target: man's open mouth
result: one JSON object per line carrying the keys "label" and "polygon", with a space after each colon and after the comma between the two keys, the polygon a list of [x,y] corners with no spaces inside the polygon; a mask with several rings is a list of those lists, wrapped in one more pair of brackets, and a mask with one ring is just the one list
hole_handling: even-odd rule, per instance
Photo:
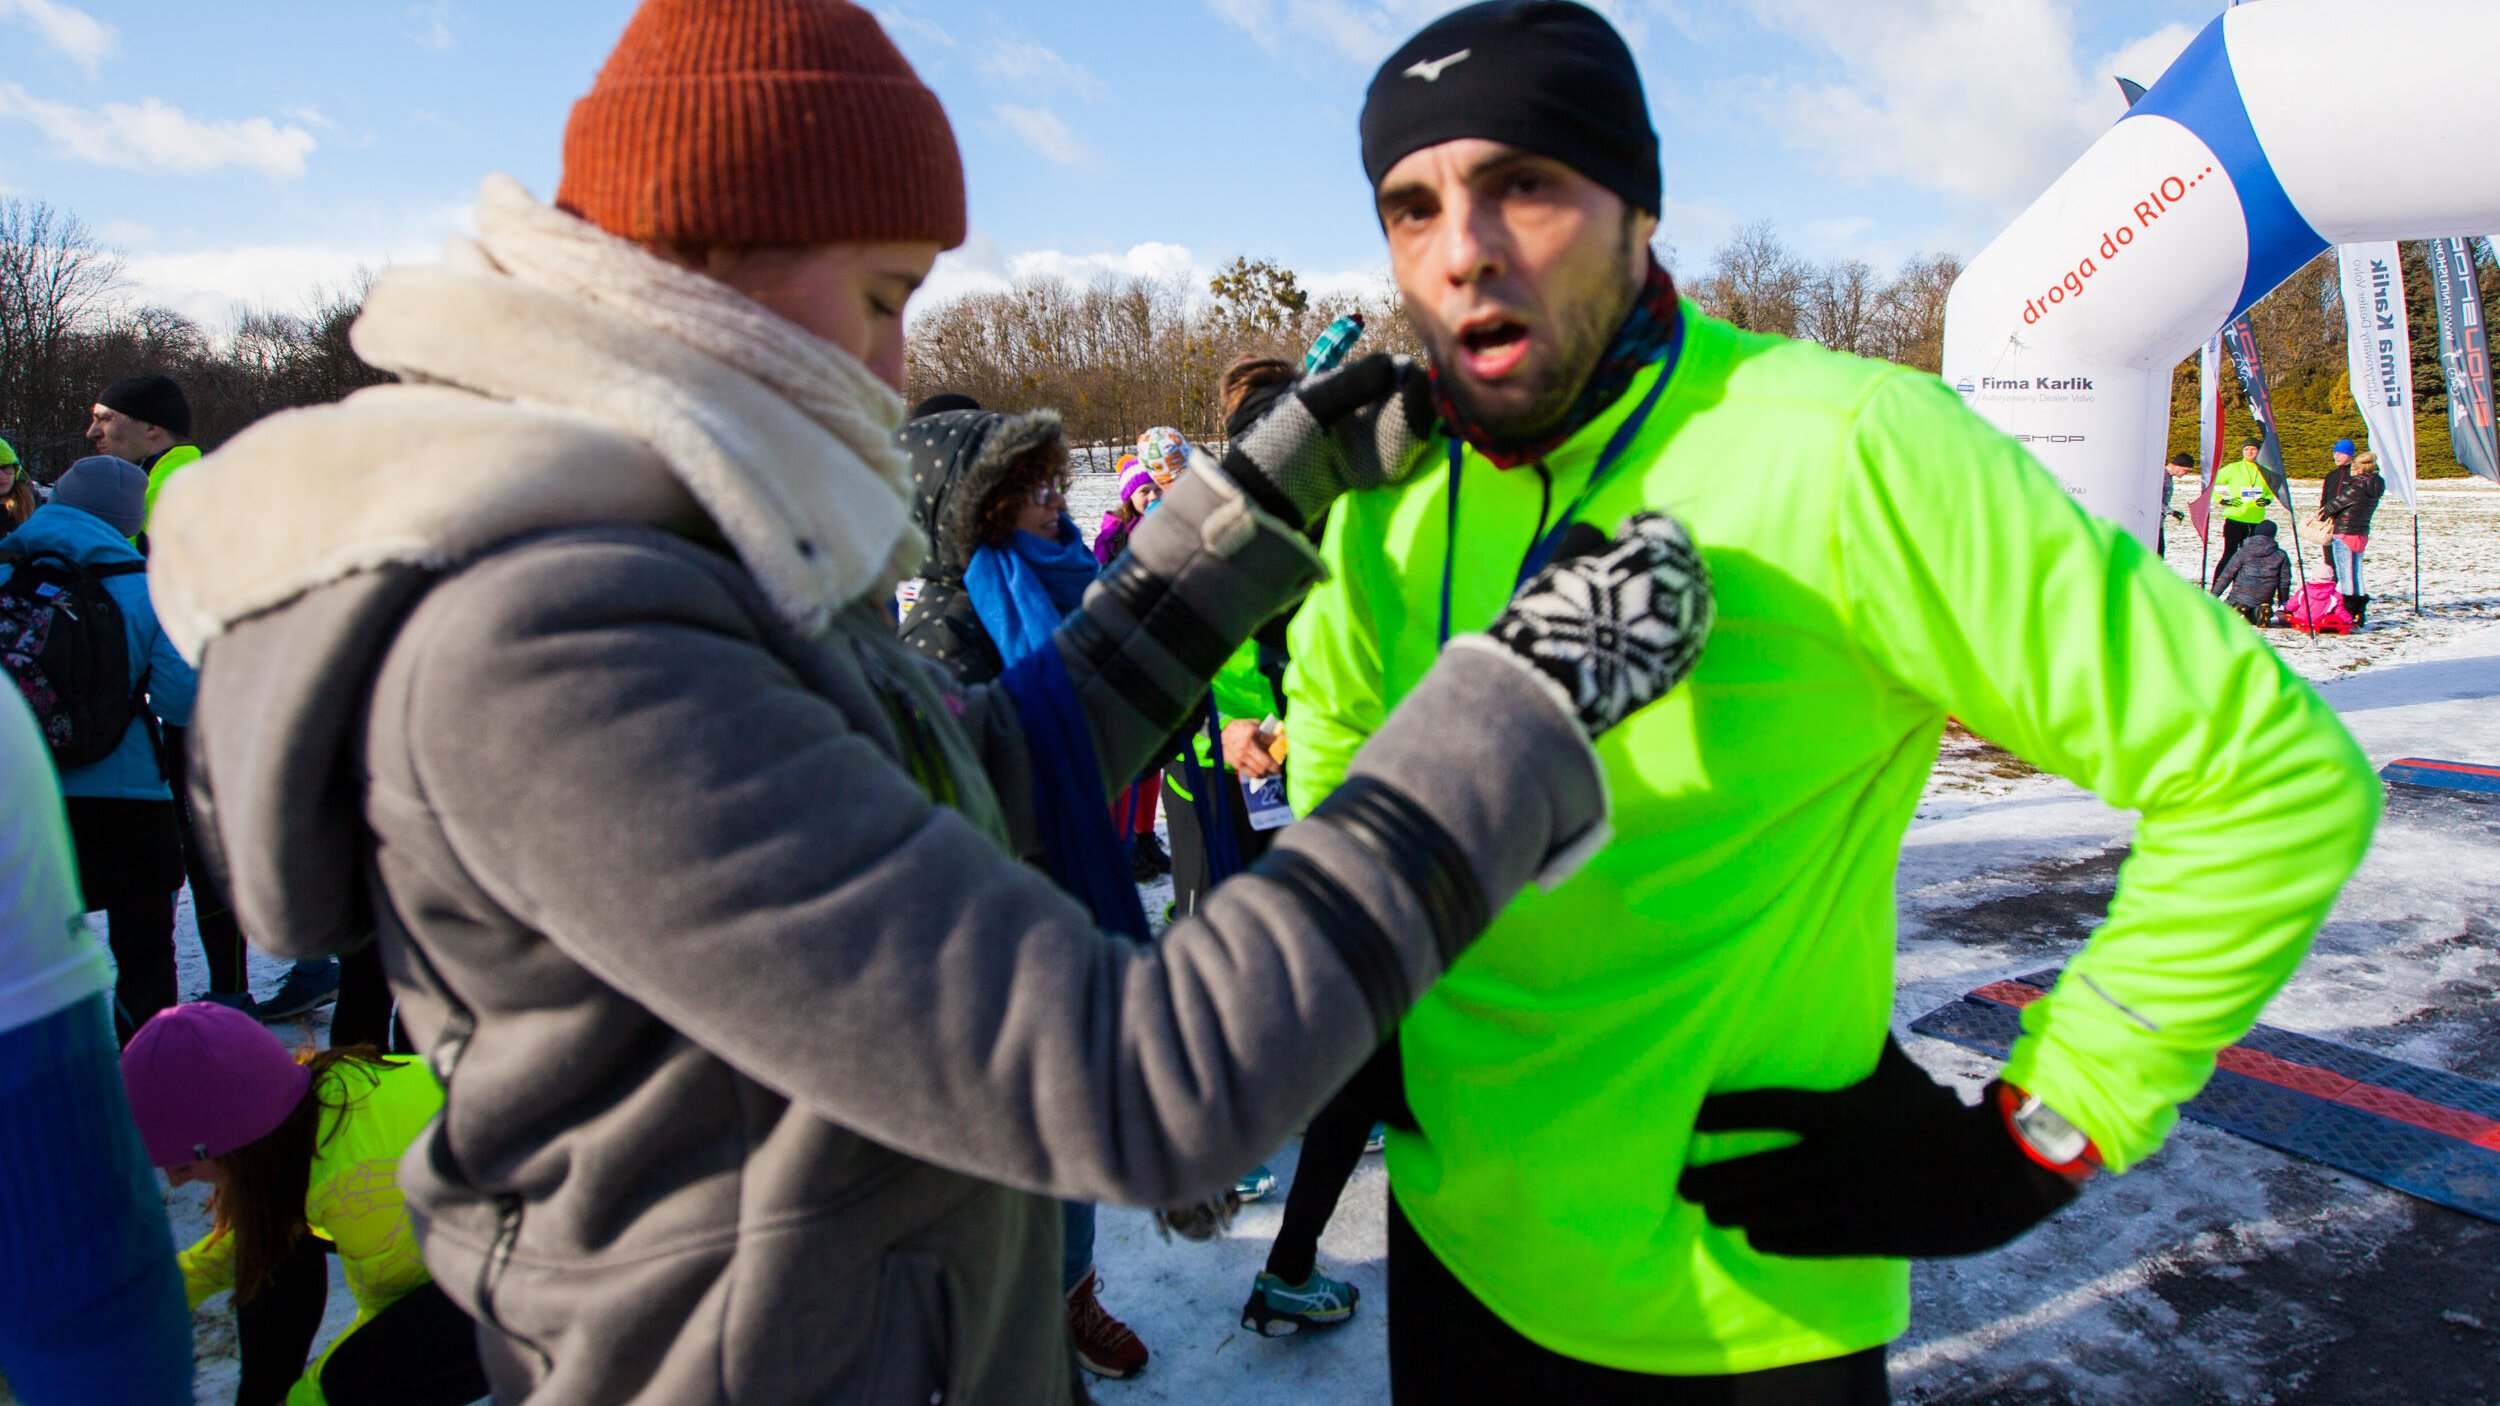
{"label": "man's open mouth", "polygon": [[1525,324],[1508,318],[1492,318],[1472,322],[1459,330],[1457,339],[1462,360],[1470,376],[1480,381],[1498,380],[1515,371],[1524,360],[1531,344],[1530,332]]}

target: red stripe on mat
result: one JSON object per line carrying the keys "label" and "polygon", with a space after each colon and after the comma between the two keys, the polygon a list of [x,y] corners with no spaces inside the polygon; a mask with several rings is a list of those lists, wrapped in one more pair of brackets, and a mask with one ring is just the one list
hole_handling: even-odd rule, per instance
{"label": "red stripe on mat", "polygon": [[2500,778],[2500,768],[2461,763],[2418,758],[2400,758],[2390,764],[2416,769],[2457,772],[2496,778]]}
{"label": "red stripe on mat", "polygon": [[[2500,1122],[2316,1067],[2235,1045],[2220,1051],[2216,1063],[2222,1069],[2500,1152]],[[1971,992],[1974,997],[2019,1009],[2049,994],[2041,989],[2014,982],[1996,982]]]}

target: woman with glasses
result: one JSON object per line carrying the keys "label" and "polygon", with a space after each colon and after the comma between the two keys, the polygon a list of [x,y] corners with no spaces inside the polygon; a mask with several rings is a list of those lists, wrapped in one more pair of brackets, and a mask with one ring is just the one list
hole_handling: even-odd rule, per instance
{"label": "woman with glasses", "polygon": [[[914,471],[916,520],[932,546],[921,593],[901,625],[905,643],[945,664],[967,684],[986,683],[1048,643],[1097,577],[1098,562],[1067,512],[1068,450],[1058,415],[1050,410],[1015,416],[965,409],[915,419],[897,434]],[[1091,1202],[1064,1201],[1061,1291],[1066,1295],[1072,1340],[1081,1366],[1100,1377],[1125,1378],[1144,1368],[1149,1352],[1129,1328],[1100,1305],[1093,1253],[1096,1206]]]}

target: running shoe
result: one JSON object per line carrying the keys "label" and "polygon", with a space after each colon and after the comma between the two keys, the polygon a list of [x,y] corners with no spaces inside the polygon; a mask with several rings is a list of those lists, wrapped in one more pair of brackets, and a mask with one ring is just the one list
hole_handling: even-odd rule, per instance
{"label": "running shoe", "polygon": [[1108,1312],[1098,1300],[1099,1270],[1089,1269],[1086,1275],[1067,1295],[1068,1319],[1077,1358],[1084,1370],[1097,1376],[1115,1380],[1133,1377],[1147,1365],[1149,1351],[1128,1326]]}
{"label": "running shoe", "polygon": [[1364,1146],[1365,1153],[1374,1153],[1382,1151],[1385,1147],[1387,1132],[1385,1122],[1375,1122],[1368,1133]]}
{"label": "running shoe", "polygon": [[1232,1189],[1238,1201],[1245,1204],[1263,1199],[1275,1191],[1278,1179],[1266,1164],[1261,1163],[1239,1178]]}
{"label": "running shoe", "polygon": [[1240,1319],[1243,1327],[1269,1337],[1289,1336],[1306,1326],[1325,1326],[1344,1322],[1353,1315],[1360,1293],[1354,1285],[1330,1277],[1316,1267],[1301,1284],[1289,1285],[1274,1273],[1259,1272]]}
{"label": "running shoe", "polygon": [[340,982],[339,965],[333,960],[297,962],[289,968],[278,989],[268,1000],[259,1003],[256,1014],[264,1023],[299,1018],[337,1000]]}

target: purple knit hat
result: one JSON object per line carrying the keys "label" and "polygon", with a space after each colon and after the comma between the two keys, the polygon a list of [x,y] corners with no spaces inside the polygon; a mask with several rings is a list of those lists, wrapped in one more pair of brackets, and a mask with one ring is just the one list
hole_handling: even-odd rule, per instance
{"label": "purple knit hat", "polygon": [[214,1002],[200,1001],[164,1010],[145,1023],[122,1054],[122,1071],[133,1114],[152,1165],[168,1168],[233,1152],[275,1131],[296,1108],[310,1084],[311,1072],[295,1060],[280,1041],[249,1014]]}
{"label": "purple knit hat", "polygon": [[1137,467],[1119,481],[1116,503],[1124,505],[1140,487],[1160,486],[1154,476],[1145,468]]}

